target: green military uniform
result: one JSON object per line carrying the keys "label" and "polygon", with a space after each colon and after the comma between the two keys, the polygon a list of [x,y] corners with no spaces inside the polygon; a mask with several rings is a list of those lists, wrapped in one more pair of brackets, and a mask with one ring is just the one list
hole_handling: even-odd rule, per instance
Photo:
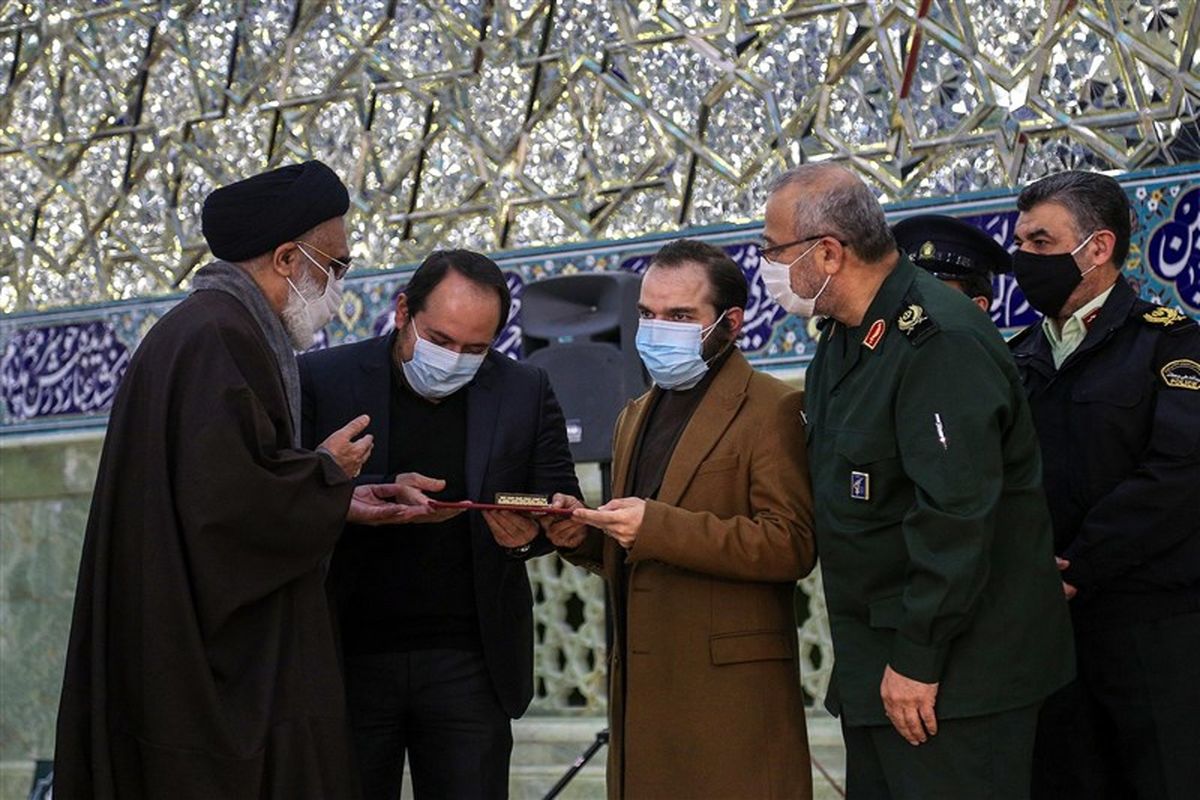
{"label": "green military uniform", "polygon": [[[961,294],[902,258],[883,283],[858,328],[828,321],[807,374],[808,450],[814,488],[817,538],[836,658],[827,705],[846,727],[851,791],[854,787],[856,729],[880,725],[871,741],[884,748],[894,738],[900,756],[877,752],[891,796],[949,797],[969,787],[938,783],[955,770],[921,767],[921,779],[891,774],[890,766],[944,754],[955,761],[954,730],[975,736],[966,722],[1024,708],[1027,723],[1015,734],[1010,720],[981,736],[1027,737],[1016,749],[1018,761],[1031,752],[1036,704],[1072,678],[1074,666],[1068,611],[1053,558],[1052,531],[1041,484],[1041,461],[1029,407],[1008,349],[988,317]],[[880,682],[886,665],[908,678],[939,685],[936,707],[941,733],[916,751],[891,730],[880,697]],[[1030,770],[1027,763],[998,766],[1007,776]]]}

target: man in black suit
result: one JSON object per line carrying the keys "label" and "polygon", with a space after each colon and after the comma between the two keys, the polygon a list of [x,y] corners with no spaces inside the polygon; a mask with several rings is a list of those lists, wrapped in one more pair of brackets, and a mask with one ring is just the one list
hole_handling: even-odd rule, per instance
{"label": "man in black suit", "polygon": [[344,422],[348,409],[369,414],[376,447],[357,480],[369,484],[396,482],[408,488],[406,500],[422,511],[402,526],[347,527],[335,551],[328,578],[340,629],[353,736],[366,798],[398,799],[407,752],[416,797],[506,797],[512,719],[524,713],[532,697],[532,598],[524,561],[553,549],[532,517],[514,512],[450,512],[428,508],[427,499],[491,501],[496,491],[580,495],[561,412],[544,371],[492,352],[490,345],[507,320],[511,298],[503,275],[493,261],[475,252],[453,250],[433,252],[421,265],[396,303],[394,333],[304,356],[300,361],[305,441],[318,442]]}

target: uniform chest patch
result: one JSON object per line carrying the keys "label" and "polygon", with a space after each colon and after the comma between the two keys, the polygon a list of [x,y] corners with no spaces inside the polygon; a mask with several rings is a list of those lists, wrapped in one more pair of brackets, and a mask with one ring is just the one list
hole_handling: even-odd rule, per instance
{"label": "uniform chest patch", "polygon": [[870,497],[870,477],[869,473],[858,471],[852,471],[850,477],[850,497],[855,500],[868,501]]}
{"label": "uniform chest patch", "polygon": [[1200,391],[1200,363],[1189,359],[1179,359],[1167,363],[1160,369],[1160,374],[1165,384],[1169,387]]}

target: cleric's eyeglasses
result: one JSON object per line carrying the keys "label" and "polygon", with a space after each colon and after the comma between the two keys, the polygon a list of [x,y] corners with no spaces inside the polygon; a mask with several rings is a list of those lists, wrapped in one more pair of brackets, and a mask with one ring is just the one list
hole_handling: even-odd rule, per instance
{"label": "cleric's eyeglasses", "polygon": [[334,280],[341,280],[346,274],[351,266],[350,259],[343,261],[324,252],[310,243],[299,241],[292,242],[297,245],[304,252],[303,248],[307,247],[329,260],[325,268],[332,276]]}

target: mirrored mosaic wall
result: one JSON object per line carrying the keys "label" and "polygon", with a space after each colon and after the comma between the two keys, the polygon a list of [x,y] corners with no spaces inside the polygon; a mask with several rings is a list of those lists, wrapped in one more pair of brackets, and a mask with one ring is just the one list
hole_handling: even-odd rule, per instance
{"label": "mirrored mosaic wall", "polygon": [[614,238],[759,217],[766,179],[787,165],[818,158],[848,161],[892,201],[1014,186],[1064,167],[1125,169],[1200,161],[1200,25],[1195,0],[926,0],[830,3],[769,0],[447,0],[253,0],[0,2],[0,311],[30,310],[181,290],[206,253],[199,231],[199,204],[212,187],[281,163],[317,156],[334,166],[353,188],[356,260],[381,268],[416,261],[436,245],[468,246],[488,251]]}

